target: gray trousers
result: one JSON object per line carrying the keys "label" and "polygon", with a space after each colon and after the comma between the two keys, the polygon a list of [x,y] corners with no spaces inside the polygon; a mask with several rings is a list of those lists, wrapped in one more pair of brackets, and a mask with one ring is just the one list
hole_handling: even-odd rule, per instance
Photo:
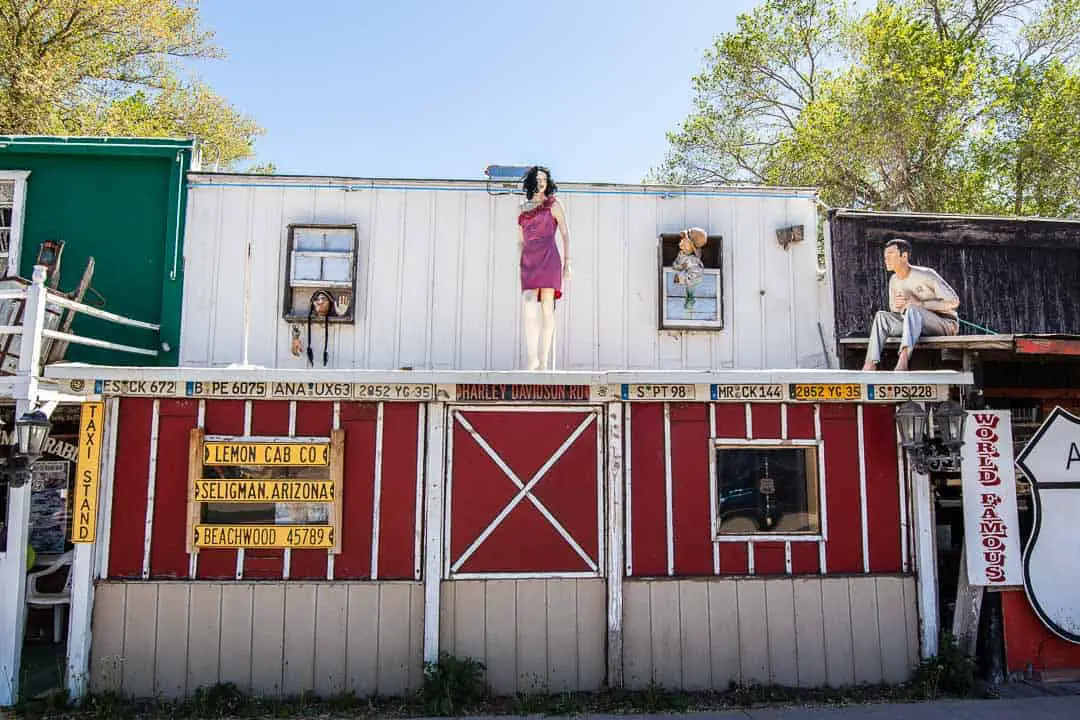
{"label": "gray trousers", "polygon": [[959,325],[957,321],[943,317],[932,311],[913,306],[905,309],[902,313],[886,311],[878,311],[874,317],[867,349],[866,360],[878,363],[887,337],[901,337],[900,347],[913,348],[921,336],[945,336],[958,334]]}

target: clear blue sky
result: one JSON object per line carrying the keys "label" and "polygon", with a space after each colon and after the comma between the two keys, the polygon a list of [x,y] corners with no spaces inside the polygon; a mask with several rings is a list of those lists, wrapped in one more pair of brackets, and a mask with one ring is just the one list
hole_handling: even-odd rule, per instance
{"label": "clear blue sky", "polygon": [[203,79],[267,131],[257,142],[258,162],[274,162],[279,173],[410,178],[480,178],[487,164],[547,164],[556,179],[639,183],[646,170],[662,161],[667,146],[665,132],[675,129],[691,108],[691,77],[702,68],[703,55],[718,34],[733,30],[737,13],[750,11],[756,0],[553,0],[530,3],[496,0],[202,0],[201,17],[229,57],[196,66]]}

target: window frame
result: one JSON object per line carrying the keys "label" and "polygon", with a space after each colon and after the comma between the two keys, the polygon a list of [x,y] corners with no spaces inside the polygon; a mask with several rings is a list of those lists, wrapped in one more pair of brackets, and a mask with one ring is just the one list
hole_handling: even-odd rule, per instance
{"label": "window frame", "polygon": [[[709,444],[710,505],[710,528],[712,543],[737,542],[822,542],[828,540],[825,504],[826,499],[825,488],[824,443],[817,439],[733,439],[712,437]],[[716,457],[718,451],[723,449],[771,450],[802,449],[809,450],[813,456],[813,461],[806,464],[813,476],[808,485],[814,488],[817,497],[818,519],[818,530],[807,532],[783,532],[721,533],[719,526],[719,481]]]}
{"label": "window frame", "polygon": [[32,172],[28,170],[0,170],[0,181],[14,181],[13,205],[10,232],[8,254],[8,265],[5,277],[15,276],[19,275],[19,264],[21,260],[21,250],[26,201],[26,188],[28,179]]}
{"label": "window frame", "polygon": [[660,233],[657,240],[658,302],[658,329],[662,331],[667,330],[716,332],[724,329],[724,286],[723,235],[707,233],[707,242],[702,254],[710,253],[715,257],[708,259],[715,264],[705,264],[705,274],[715,277],[717,292],[717,318],[713,320],[672,320],[667,317],[667,289],[666,276],[671,270],[671,265],[664,265],[664,248],[673,243],[677,246],[680,232]]}
{"label": "window frame", "polygon": [[[297,292],[308,298],[319,290],[325,290],[335,295],[341,292],[347,292],[351,298],[347,311],[342,315],[331,314],[327,320],[331,323],[342,323],[351,324],[355,322],[357,303],[357,292],[359,237],[358,225],[353,224],[306,223],[289,223],[287,227],[287,239],[285,252],[284,273],[282,280],[282,318],[287,322],[305,322],[308,318],[305,310],[297,310],[296,300]],[[293,280],[294,271],[293,262],[296,255],[304,256],[333,257],[348,256],[348,265],[351,277],[349,281],[329,281]],[[350,251],[306,250],[295,250],[295,231],[299,230],[349,230],[352,234],[352,246]]]}

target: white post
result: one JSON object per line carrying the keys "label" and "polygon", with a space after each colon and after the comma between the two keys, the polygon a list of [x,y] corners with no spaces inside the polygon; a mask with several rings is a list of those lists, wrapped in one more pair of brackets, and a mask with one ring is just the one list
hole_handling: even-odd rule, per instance
{"label": "white post", "polygon": [[623,503],[623,443],[622,402],[609,402],[607,406],[607,514],[608,542],[607,587],[608,598],[607,611],[607,678],[609,687],[621,687],[623,683],[622,640],[623,599],[622,588],[624,569],[623,558],[624,526]]}
{"label": "white post", "polygon": [[918,611],[919,616],[921,657],[924,659],[938,655],[938,630],[939,624],[938,601],[936,532],[934,518],[934,500],[929,475],[912,470],[908,472],[912,485],[911,495],[913,505]]}
{"label": "white post", "polygon": [[[0,707],[13,705],[18,699],[20,666],[23,641],[30,507],[32,484],[28,482],[21,487],[8,489],[8,530],[6,552],[0,554],[0,630]],[[16,419],[36,408],[38,371],[41,356],[46,302],[46,269],[42,266],[35,266],[25,301],[23,331],[19,347],[19,360],[13,392]]]}
{"label": "white post", "polygon": [[435,402],[428,405],[426,436],[425,510],[424,621],[424,662],[438,662],[440,645],[439,638],[440,600],[443,558],[443,521],[445,477],[445,460],[443,456],[445,447],[445,425],[446,403]]}
{"label": "white post", "polygon": [[104,428],[101,437],[101,475],[98,485],[97,541],[90,543],[76,543],[74,549],[73,563],[69,570],[72,574],[71,599],[69,618],[68,645],[66,668],[66,680],[69,696],[72,700],[81,699],[86,694],[88,687],[92,623],[97,555],[103,534],[109,530],[110,503],[103,502],[102,498],[107,493],[111,494],[112,485],[111,472],[107,469],[112,467],[115,444],[117,399],[109,399],[104,405],[104,418],[99,419],[99,427]]}

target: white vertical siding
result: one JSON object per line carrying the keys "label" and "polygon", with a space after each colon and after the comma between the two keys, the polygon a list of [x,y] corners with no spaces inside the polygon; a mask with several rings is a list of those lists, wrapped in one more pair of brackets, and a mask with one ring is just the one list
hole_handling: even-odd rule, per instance
{"label": "white vertical siding", "polygon": [[487,680],[495,693],[595,691],[603,685],[606,668],[604,649],[607,642],[605,620],[606,597],[604,581],[597,579],[500,579],[496,580],[458,580],[442,583],[440,628],[441,649],[460,658],[468,657],[482,661],[487,666]]}
{"label": "white vertical siding", "polygon": [[[523,365],[516,217],[520,195],[488,193],[479,183],[338,181],[326,179],[192,175],[185,245],[185,277],[181,363],[190,366],[220,366],[240,361],[244,353],[245,261],[250,243],[248,362],[269,367],[304,367],[307,359],[290,355],[290,327],[280,317],[289,223],[355,223],[358,227],[356,325],[330,327],[329,365],[336,368],[515,369]],[[830,340],[832,321],[817,277],[815,205],[808,191],[732,190],[668,192],[644,186],[578,186],[560,192],[569,222],[573,274],[557,306],[556,369],[672,369],[824,367],[819,322]],[[718,331],[658,331],[657,235],[695,224],[723,237],[723,294],[725,327]],[[784,250],[775,240],[776,229],[802,223],[807,239]],[[322,327],[312,328],[317,361],[322,349]]]}
{"label": "white vertical siding", "polygon": [[628,688],[642,688],[655,681],[669,688],[726,690],[730,682],[810,687],[828,684],[837,687],[863,683],[895,683],[905,681],[918,660],[914,581],[911,576],[869,576],[844,578],[699,579],[630,581],[624,582],[623,653],[624,682]]}
{"label": "white vertical siding", "polygon": [[269,697],[313,691],[324,697],[350,691],[360,695],[400,695],[417,688],[422,681],[423,587],[420,583],[194,583],[100,583],[94,610],[90,684],[93,692],[113,691],[136,697],[190,697],[198,688],[231,681],[244,691]]}

